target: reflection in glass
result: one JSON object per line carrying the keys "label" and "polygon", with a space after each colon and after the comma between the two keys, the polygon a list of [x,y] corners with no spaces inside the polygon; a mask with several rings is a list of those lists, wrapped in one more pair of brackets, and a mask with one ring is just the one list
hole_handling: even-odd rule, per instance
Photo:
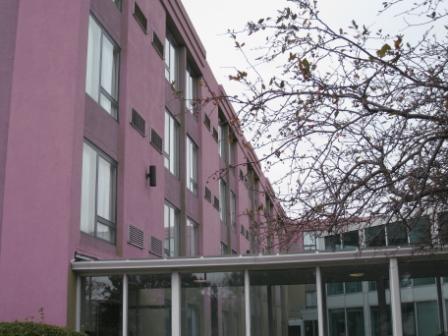
{"label": "reflection in glass", "polygon": [[181,315],[182,323],[182,335],[189,336],[244,336],[244,324],[245,320],[243,272],[222,272],[220,273],[189,273],[181,274],[182,288],[182,311]]}
{"label": "reflection in glass", "polygon": [[296,335],[317,336],[317,305],[314,269],[290,269],[288,270],[250,271],[250,277],[251,319],[252,335],[269,336]]}
{"label": "reflection in glass", "polygon": [[81,331],[87,335],[104,336],[120,336],[122,333],[122,276],[102,276],[100,277],[86,277],[82,278],[81,289]]}
{"label": "reflection in glass", "polygon": [[128,294],[128,334],[131,336],[166,336],[171,335],[171,274],[164,275],[129,275],[128,280],[129,291]]}

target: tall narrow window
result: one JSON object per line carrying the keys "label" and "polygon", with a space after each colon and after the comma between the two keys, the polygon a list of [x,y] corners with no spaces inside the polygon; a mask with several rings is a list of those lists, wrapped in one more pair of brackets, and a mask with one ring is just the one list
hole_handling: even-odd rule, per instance
{"label": "tall narrow window", "polygon": [[224,162],[228,163],[229,147],[229,139],[228,126],[224,119],[220,117],[219,123],[218,134],[219,154],[221,158]]}
{"label": "tall narrow window", "polygon": [[88,38],[87,63],[86,78],[86,93],[102,106],[105,110],[115,118],[117,118],[118,108],[118,75],[119,53],[117,46],[91,15],[89,19]]}
{"label": "tall narrow window", "polygon": [[164,228],[165,232],[164,247],[164,255],[169,257],[178,256],[179,254],[178,248],[179,244],[179,211],[174,207],[168,203],[165,203],[164,208]]}
{"label": "tall narrow window", "polygon": [[186,157],[187,161],[186,170],[186,184],[188,189],[195,194],[197,194],[197,179],[198,175],[197,171],[198,153],[198,149],[194,142],[187,135],[186,148]]}
{"label": "tall narrow window", "polygon": [[115,205],[116,207],[115,194],[116,168],[112,160],[96,150],[91,146],[84,142],[83,151],[81,200],[81,231],[107,241],[115,243]]}
{"label": "tall narrow window", "polygon": [[172,38],[170,33],[167,33],[167,36],[165,40],[165,50],[164,54],[165,62],[165,77],[168,81],[170,83],[177,86],[177,81],[178,55],[177,48],[175,44],[174,39]]}
{"label": "tall narrow window", "polygon": [[186,255],[191,257],[200,255],[199,254],[199,225],[195,222],[189,218],[187,218],[186,227]]}
{"label": "tall narrow window", "polygon": [[227,224],[227,220],[226,216],[227,212],[227,205],[226,198],[227,190],[227,186],[223,179],[219,179],[219,193],[220,197],[219,201],[220,207],[220,219],[222,223]]}
{"label": "tall narrow window", "polygon": [[187,69],[186,74],[185,96],[185,104],[186,108],[190,113],[194,113],[194,104],[196,89],[196,81],[190,69]]}
{"label": "tall narrow window", "polygon": [[235,194],[232,190],[230,193],[230,221],[233,227],[236,227],[236,205],[237,207],[236,196]]}
{"label": "tall narrow window", "polygon": [[165,128],[164,151],[164,165],[173,175],[178,176],[179,166],[178,157],[179,159],[179,125],[175,119],[170,113],[166,111],[165,114]]}

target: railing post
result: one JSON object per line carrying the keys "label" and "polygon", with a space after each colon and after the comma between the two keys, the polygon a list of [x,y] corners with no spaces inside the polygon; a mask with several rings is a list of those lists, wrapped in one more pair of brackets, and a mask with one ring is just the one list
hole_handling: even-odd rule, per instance
{"label": "railing post", "polygon": [[250,282],[249,271],[245,269],[244,274],[244,288],[245,308],[245,324],[246,336],[251,336],[251,317],[250,296]]}
{"label": "railing post", "polygon": [[389,268],[390,290],[392,318],[392,326],[393,336],[402,336],[402,318],[401,309],[400,288],[400,284],[398,266],[398,262],[396,258],[392,258],[389,262]]}
{"label": "railing post", "polygon": [[323,307],[323,303],[322,282],[321,271],[320,267],[316,267],[316,294],[317,304],[318,326],[318,335],[320,336],[324,336],[325,334],[324,325],[325,327],[324,314]]}
{"label": "railing post", "polygon": [[123,336],[127,336],[128,326],[128,278],[127,274],[123,274],[123,287],[122,308],[122,334]]}
{"label": "railing post", "polygon": [[171,322],[172,336],[181,336],[181,287],[180,274],[177,272],[173,272],[171,275],[171,293],[172,297],[171,308],[171,318],[172,318]]}

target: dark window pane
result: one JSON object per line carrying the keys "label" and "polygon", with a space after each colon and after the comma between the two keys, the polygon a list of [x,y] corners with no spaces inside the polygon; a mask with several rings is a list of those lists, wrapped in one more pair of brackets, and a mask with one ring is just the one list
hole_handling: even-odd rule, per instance
{"label": "dark window pane", "polygon": [[338,235],[333,235],[331,236],[326,236],[325,239],[325,250],[339,250],[341,249],[340,240],[340,236]]}
{"label": "dark window pane", "polygon": [[388,245],[391,246],[401,246],[406,245],[408,244],[407,235],[407,231],[406,227],[403,223],[399,222],[395,222],[397,223],[392,223],[387,225],[388,241]]}
{"label": "dark window pane", "polygon": [[336,282],[334,283],[328,283],[327,286],[327,294],[330,295],[336,295],[343,294],[344,292],[344,285],[342,282],[336,283]]}
{"label": "dark window pane", "polygon": [[377,226],[366,228],[365,230],[365,234],[366,246],[369,247],[378,247],[385,246],[385,234],[384,225],[379,225],[381,226]]}
{"label": "dark window pane", "polygon": [[343,245],[343,249],[346,250],[350,250],[357,249],[359,246],[359,236],[358,231],[353,231],[351,232],[347,232],[342,234]]}
{"label": "dark window pane", "polygon": [[122,333],[122,280],[121,276],[103,276],[101,277],[86,277],[82,279],[81,325],[81,331],[87,335],[104,336],[120,336]]}
{"label": "dark window pane", "polygon": [[425,216],[417,219],[412,220],[409,225],[410,227],[410,243],[413,244],[429,244],[431,240],[430,235],[430,221],[429,217]]}
{"label": "dark window pane", "polygon": [[362,282],[358,281],[354,281],[352,282],[345,282],[345,290],[346,294],[349,293],[357,293],[362,291]]}

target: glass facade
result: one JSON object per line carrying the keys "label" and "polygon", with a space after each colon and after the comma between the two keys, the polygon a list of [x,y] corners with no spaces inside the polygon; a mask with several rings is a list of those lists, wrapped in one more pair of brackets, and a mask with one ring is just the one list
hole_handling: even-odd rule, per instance
{"label": "glass facade", "polygon": [[134,336],[166,336],[171,335],[171,274],[157,274],[155,275],[128,275],[128,334]]}
{"label": "glass facade", "polygon": [[[266,256],[267,263],[261,265],[257,263],[257,257],[227,257],[207,267],[199,267],[200,261],[207,262],[206,258],[198,258],[198,263],[185,266],[174,265],[167,274],[141,274],[141,269],[132,271],[126,276],[122,274],[80,277],[80,300],[81,308],[79,329],[89,335],[121,335],[123,329],[130,336],[146,335],[249,336],[315,336],[319,335],[336,336],[388,336],[394,334],[408,336],[434,336],[446,334],[448,293],[448,262],[446,258],[430,257],[425,261],[418,260],[419,256],[402,257],[394,262],[386,256],[377,259],[373,254],[364,258],[341,259],[322,263],[320,267],[282,268],[272,260],[283,256]],[[123,261],[117,261],[117,273],[124,267]],[[198,271],[198,267],[214,271]],[[245,266],[241,267],[241,260],[246,260]],[[303,263],[296,255],[296,263]],[[128,309],[122,310],[125,301]],[[97,271],[103,273],[104,268]]]}
{"label": "glass facade", "polygon": [[183,297],[181,318],[182,324],[182,335],[189,336],[209,335],[212,336],[241,336],[245,335],[244,326],[244,285],[242,272],[217,272],[215,273],[189,273],[181,274],[182,292],[182,299]]}
{"label": "glass facade", "polygon": [[81,283],[81,319],[80,330],[87,335],[92,336],[122,336],[122,300],[123,290],[122,276],[116,276],[107,276],[83,277]]}

